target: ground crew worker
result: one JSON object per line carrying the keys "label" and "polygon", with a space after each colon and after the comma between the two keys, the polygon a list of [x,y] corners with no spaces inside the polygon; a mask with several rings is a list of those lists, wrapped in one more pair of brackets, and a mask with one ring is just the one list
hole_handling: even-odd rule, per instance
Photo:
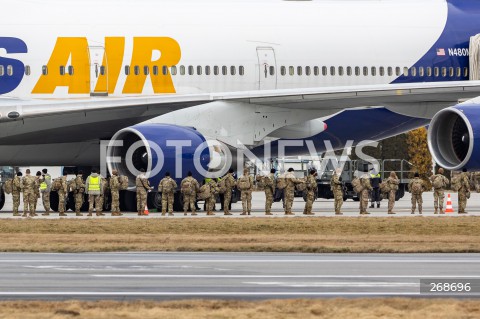
{"label": "ground crew worker", "polygon": [[219,192],[217,184],[215,180],[213,179],[208,179],[208,183],[206,178],[205,182],[210,188],[210,195],[211,196],[206,199],[205,198],[206,205],[207,215],[215,215],[213,212],[216,202],[216,197]]}
{"label": "ground crew worker", "polygon": [[189,207],[190,207],[192,213],[190,214],[193,216],[197,215],[196,212],[196,193],[200,190],[200,186],[198,182],[192,175],[193,175],[191,171],[187,172],[187,177],[182,180],[180,188],[183,196],[183,202],[184,214],[186,217]]}
{"label": "ground crew worker", "polygon": [[268,215],[272,215],[271,210],[274,200],[274,196],[276,187],[276,183],[275,176],[276,171],[275,169],[271,169],[270,174],[264,177],[264,182],[265,188],[264,190],[266,199],[265,206],[265,214]]}
{"label": "ground crew worker", "polygon": [[412,179],[408,185],[408,188],[411,193],[411,201],[412,205],[411,214],[415,214],[416,207],[418,203],[418,206],[419,214],[422,214],[422,206],[423,202],[422,195],[424,191],[426,191],[427,188],[424,181],[419,177],[419,173],[415,173],[414,178],[415,179]]}
{"label": "ground crew worker", "polygon": [[389,186],[390,192],[389,190],[388,197],[388,214],[396,214],[393,212],[394,204],[395,206],[396,192],[398,191],[399,187],[399,180],[395,172],[391,171],[389,178],[385,181]]}
{"label": "ground crew worker", "polygon": [[343,215],[341,212],[341,208],[343,204],[343,186],[341,174],[342,170],[340,169],[336,169],[334,175],[333,173],[330,183],[332,193],[333,191],[334,198],[334,202],[335,214],[338,215]]}
{"label": "ground crew worker", "polygon": [[22,175],[24,175],[20,172],[17,172],[16,176],[13,178],[12,185],[12,191],[13,211],[13,216],[20,216],[19,212],[18,211],[20,204],[20,194],[22,190]]}
{"label": "ground crew worker", "polygon": [[30,169],[26,169],[26,175],[22,179],[23,198],[24,204],[24,210],[23,217],[28,217],[27,212],[29,212],[29,217],[34,217],[35,215],[34,207],[35,195],[34,189],[35,185],[35,180],[36,178],[34,176],[30,175]]}
{"label": "ground crew worker", "polygon": [[231,168],[229,171],[223,178],[225,185],[225,191],[223,195],[224,195],[223,202],[224,215],[232,215],[230,212],[231,204],[232,192],[236,184],[235,178],[233,176],[234,170]]}
{"label": "ground crew worker", "polygon": [[40,171],[37,171],[35,178],[34,194],[35,194],[34,208],[34,212],[35,216],[37,215],[36,213],[36,209],[38,202],[39,197],[40,199],[40,188],[39,190],[40,185],[41,173]]}
{"label": "ground crew worker", "polygon": [[160,182],[158,186],[158,192],[162,194],[162,216],[164,216],[168,209],[168,215],[173,217],[173,210],[174,194],[177,187],[177,183],[170,176],[170,172],[166,172],[165,176]]}
{"label": "ground crew worker", "polygon": [[307,177],[306,182],[306,199],[305,206],[303,214],[308,215],[314,215],[313,211],[312,213],[313,205],[317,192],[317,178],[316,180],[317,173],[316,169],[312,169]]}
{"label": "ground crew worker", "polygon": [[120,216],[124,215],[120,212],[119,193],[121,185],[120,179],[118,175],[118,171],[114,169],[112,172],[109,183],[111,194],[112,203],[111,208],[111,215],[114,216]]}
{"label": "ground crew worker", "polygon": [[292,213],[292,208],[294,199],[295,185],[304,181],[297,179],[294,173],[294,169],[290,167],[285,175],[286,186],[284,190],[285,204],[285,215],[294,215],[293,211]]}
{"label": "ground crew worker", "polygon": [[64,170],[62,177],[60,178],[62,186],[57,190],[57,192],[59,199],[58,212],[59,210],[59,216],[68,216],[65,212],[66,202],[66,198],[68,194],[67,179],[67,174]]}
{"label": "ground crew worker", "polygon": [[467,214],[466,209],[467,201],[470,196],[470,185],[469,176],[465,167],[460,175],[460,188],[458,191],[458,197],[459,209],[458,214]]}
{"label": "ground crew worker", "polygon": [[380,200],[381,202],[380,195],[380,183],[382,182],[381,175],[381,174],[376,172],[373,168],[372,171],[370,175],[370,182],[373,189],[372,188],[371,197],[371,203],[370,208],[374,208],[374,205],[376,201],[377,207],[378,208],[380,208]]}
{"label": "ground crew worker", "polygon": [[245,168],[241,177],[237,181],[237,187],[241,192],[242,208],[243,212],[239,215],[251,215],[251,207],[252,195],[254,184],[253,178],[250,174],[249,168]]}
{"label": "ground crew worker", "polygon": [[45,211],[46,212],[41,215],[47,216],[49,215],[50,207],[50,200],[51,184],[52,182],[50,174],[48,174],[48,171],[45,167],[42,171],[42,176],[40,180],[40,191],[42,195],[42,201]]}
{"label": "ground crew worker", "polygon": [[444,202],[444,191],[450,182],[449,182],[448,178],[443,175],[444,174],[444,170],[443,168],[439,168],[437,174],[430,177],[431,182],[434,189],[434,210],[435,208],[434,214],[438,214],[438,207],[440,210],[440,214],[444,214],[443,206]]}
{"label": "ground crew worker", "polygon": [[136,189],[137,207],[137,211],[139,216],[143,216],[147,214],[145,214],[145,210],[147,203],[147,196],[150,191],[154,188],[150,186],[148,178],[146,176],[145,171],[143,168],[140,170],[140,174],[136,177]]}
{"label": "ground crew worker", "polygon": [[366,215],[370,214],[367,210],[369,198],[369,195],[373,188],[372,187],[370,181],[370,176],[365,172],[360,178],[360,182],[362,187],[362,191],[360,193],[360,214],[362,215]]}
{"label": "ground crew worker", "polygon": [[89,212],[87,216],[92,216],[95,205],[96,216],[105,216],[102,212],[103,209],[101,205],[101,199],[100,197],[103,192],[102,177],[94,167],[91,174],[87,177],[85,189],[88,195],[89,205]]}

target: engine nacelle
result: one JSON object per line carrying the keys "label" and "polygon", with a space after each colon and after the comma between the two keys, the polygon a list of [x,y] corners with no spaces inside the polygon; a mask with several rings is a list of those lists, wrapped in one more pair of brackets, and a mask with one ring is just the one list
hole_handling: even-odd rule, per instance
{"label": "engine nacelle", "polygon": [[135,187],[135,179],[141,168],[150,173],[149,179],[152,186],[156,187],[167,171],[179,182],[190,170],[198,181],[203,179],[201,170],[208,171],[208,166],[210,162],[210,150],[203,136],[193,128],[164,124],[141,124],[120,130],[114,135],[107,150],[107,163],[110,173],[114,168],[122,175],[129,176],[130,188]]}
{"label": "engine nacelle", "polygon": [[437,113],[433,118],[430,125],[428,133],[428,145],[431,153],[434,159],[440,166],[450,170],[460,170],[463,168],[470,170],[480,170],[480,105],[462,105],[464,104],[444,109]]}

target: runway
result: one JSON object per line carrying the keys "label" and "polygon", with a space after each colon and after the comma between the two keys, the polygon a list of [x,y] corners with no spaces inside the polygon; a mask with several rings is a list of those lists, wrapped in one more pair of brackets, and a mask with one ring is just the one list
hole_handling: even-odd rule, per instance
{"label": "runway", "polygon": [[108,253],[58,254],[6,253],[1,255],[0,268],[0,300],[30,299],[51,300],[79,299],[86,300],[115,299],[119,300],[144,299],[166,300],[171,299],[200,298],[257,299],[294,298],[368,297],[375,296],[430,297],[428,293],[420,293],[420,279],[426,279],[466,281],[471,282],[473,289],[467,293],[441,293],[435,296],[448,297],[480,297],[480,254],[384,254],[380,255],[308,254],[281,254],[261,253],[255,254],[233,253]]}

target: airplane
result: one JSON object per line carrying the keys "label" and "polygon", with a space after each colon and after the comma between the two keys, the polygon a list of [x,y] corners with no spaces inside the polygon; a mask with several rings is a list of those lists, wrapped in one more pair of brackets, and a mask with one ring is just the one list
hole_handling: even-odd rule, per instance
{"label": "airplane", "polygon": [[[436,162],[447,169],[480,168],[477,140],[480,87],[480,70],[478,63],[480,53],[480,0],[357,0],[353,1],[311,0],[138,0],[134,2],[113,0],[4,0],[0,44],[0,165],[24,166],[28,165],[98,167],[106,157],[109,169],[115,168],[135,180],[125,163],[131,161],[135,169],[150,169],[163,160],[163,168],[148,178],[156,186],[166,170],[175,171],[179,160],[182,174],[192,169],[196,178],[202,178],[203,172],[225,163],[224,153],[210,144],[196,155],[195,150],[209,139],[236,154],[240,147],[262,155],[267,145],[280,153],[279,143],[293,139],[312,142],[317,152],[325,151],[325,139],[336,149],[344,148],[347,141],[380,140],[429,124],[429,147]],[[306,153],[307,142],[284,149],[286,156]],[[189,144],[177,148],[167,143],[172,140],[188,140]],[[125,205],[135,208],[134,196],[126,196]],[[162,156],[156,156],[153,143],[160,148]],[[134,152],[127,152],[133,144],[140,145]],[[103,147],[121,141],[123,146]]]}

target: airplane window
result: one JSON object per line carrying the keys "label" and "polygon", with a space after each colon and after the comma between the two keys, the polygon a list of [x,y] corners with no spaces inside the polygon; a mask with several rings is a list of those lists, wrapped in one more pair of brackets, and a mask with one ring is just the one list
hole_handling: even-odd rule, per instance
{"label": "airplane window", "polygon": [[[177,68],[176,66],[172,66],[171,69],[171,74],[173,75],[177,75]],[[158,66],[157,68],[157,75],[158,73]]]}
{"label": "airplane window", "polygon": [[468,67],[465,67],[464,70],[464,77],[468,77],[469,75],[469,71]]}
{"label": "airplane window", "polygon": [[205,66],[205,73],[206,75],[210,75],[211,74],[211,70],[210,66]]}
{"label": "airplane window", "polygon": [[219,67],[218,66],[214,66],[214,75],[219,75]]}
{"label": "airplane window", "polygon": [[416,67],[412,67],[411,70],[411,75],[415,77],[416,75]]}
{"label": "airplane window", "polygon": [[305,70],[305,74],[308,76],[312,75],[311,74],[311,67],[310,66],[306,66]]}
{"label": "airplane window", "polygon": [[352,75],[352,69],[349,65],[347,68],[347,75],[350,76]]}
{"label": "airplane window", "polygon": [[439,77],[440,71],[438,67],[435,67],[434,70],[434,75],[435,77]]}
{"label": "airplane window", "polygon": [[324,66],[322,68],[322,74],[323,76],[327,76],[327,68],[328,67]]}
{"label": "airplane window", "polygon": [[185,75],[185,67],[186,66],[182,65],[180,67],[180,75]]}
{"label": "airplane window", "polygon": [[371,67],[371,74],[372,76],[376,76],[376,67]]}
{"label": "airplane window", "polygon": [[396,76],[400,76],[401,74],[401,68],[400,67],[396,67],[395,70]]}
{"label": "airplane window", "polygon": [[202,75],[202,66],[197,66],[197,75]]}
{"label": "airplane window", "polygon": [[27,76],[31,75],[31,67],[28,65],[26,65],[25,68],[25,75]]}
{"label": "airplane window", "polygon": [[69,67],[68,65],[68,74],[72,76],[74,73],[74,67],[70,65]]}
{"label": "airplane window", "polygon": [[188,69],[188,73],[189,75],[193,75],[194,73],[194,67],[193,66],[189,66]]}
{"label": "airplane window", "polygon": [[330,68],[330,75],[335,76],[335,72],[336,74],[335,69],[335,68],[336,67],[332,66]]}
{"label": "airplane window", "polygon": [[228,73],[227,66],[222,66],[222,73],[223,75],[227,75]]}
{"label": "airplane window", "polygon": [[454,76],[454,69],[455,68],[451,67],[449,69],[449,76],[452,77]]}
{"label": "airplane window", "polygon": [[168,75],[168,67],[166,66],[162,66],[162,74],[164,75]]}
{"label": "airplane window", "polygon": [[274,76],[275,74],[275,67],[274,66],[270,66],[269,70],[270,76]]}
{"label": "airplane window", "polygon": [[304,69],[300,66],[298,66],[297,69],[297,75],[300,76],[302,75],[303,71],[302,69]]}
{"label": "airplane window", "polygon": [[384,76],[385,74],[385,68],[384,67],[380,67],[379,70],[379,74],[380,76]]}
{"label": "airplane window", "polygon": [[339,70],[339,75],[342,76],[344,75],[344,69],[341,65],[338,70]]}
{"label": "airplane window", "polygon": [[60,66],[60,75],[65,75],[65,66]]}
{"label": "airplane window", "polygon": [[286,70],[285,66],[281,66],[281,75],[284,76],[286,75]]}
{"label": "airplane window", "polygon": [[364,76],[368,76],[369,72],[368,71],[368,67],[363,67],[363,74]]}
{"label": "airplane window", "polygon": [[130,75],[130,66],[126,65],[125,68],[125,75]]}
{"label": "airplane window", "polygon": [[355,74],[356,76],[360,76],[360,67],[356,66],[355,69]]}
{"label": "airplane window", "polygon": [[5,72],[4,67],[3,65],[0,65],[0,76],[4,76]]}
{"label": "airplane window", "polygon": [[7,74],[8,76],[12,76],[13,74],[13,67],[12,65],[8,65],[7,68]]}
{"label": "airplane window", "polygon": [[149,75],[149,67],[148,66],[144,66],[143,69],[144,76],[145,75]]}
{"label": "airplane window", "polygon": [[432,68],[431,67],[427,67],[426,70],[427,76],[430,77],[432,76]]}
{"label": "airplane window", "polygon": [[461,77],[461,73],[462,75],[461,70],[461,69],[462,68],[458,67],[456,69],[456,75],[457,77]]}
{"label": "airplane window", "polygon": [[235,66],[231,66],[230,69],[230,74],[232,75],[236,75],[236,67]]}
{"label": "airplane window", "polygon": [[140,68],[137,64],[135,67],[134,65],[134,73],[135,75],[139,75],[140,73]]}
{"label": "airplane window", "polygon": [[314,69],[314,75],[317,76],[319,75],[319,71],[320,71],[318,66],[315,66]]}
{"label": "airplane window", "polygon": [[447,75],[447,68],[446,67],[442,67],[441,71],[442,77],[446,77]]}
{"label": "airplane window", "polygon": [[244,66],[240,66],[239,69],[239,73],[242,77],[245,73],[245,69]]}
{"label": "airplane window", "polygon": [[294,75],[294,67],[293,66],[289,66],[289,75],[292,76]]}
{"label": "airplane window", "polygon": [[152,74],[155,76],[158,76],[159,72],[159,70],[158,66],[154,65],[156,66],[153,66],[152,70]]}
{"label": "airplane window", "polygon": [[393,76],[393,68],[392,67],[388,67],[387,70],[388,77],[389,76]]}
{"label": "airplane window", "polygon": [[409,74],[409,70],[408,67],[404,67],[403,75],[406,76],[410,75]]}
{"label": "airplane window", "polygon": [[[100,75],[104,76],[106,73],[106,68],[105,66],[101,66],[100,69]],[[69,75],[70,73],[70,66],[69,68]]]}
{"label": "airplane window", "polygon": [[424,67],[419,67],[419,76],[422,77],[424,76]]}

